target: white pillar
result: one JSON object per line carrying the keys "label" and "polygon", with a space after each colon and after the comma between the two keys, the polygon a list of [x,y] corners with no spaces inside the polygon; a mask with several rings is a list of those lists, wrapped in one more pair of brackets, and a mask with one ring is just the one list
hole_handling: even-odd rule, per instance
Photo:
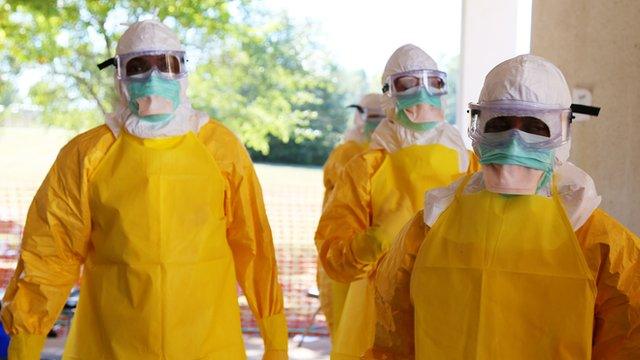
{"label": "white pillar", "polygon": [[458,94],[457,119],[457,124],[468,146],[470,142],[466,134],[468,123],[466,111],[468,103],[477,101],[486,74],[495,66],[501,62],[518,54],[529,52],[531,20],[531,0],[462,0],[462,19],[460,69],[460,90]]}

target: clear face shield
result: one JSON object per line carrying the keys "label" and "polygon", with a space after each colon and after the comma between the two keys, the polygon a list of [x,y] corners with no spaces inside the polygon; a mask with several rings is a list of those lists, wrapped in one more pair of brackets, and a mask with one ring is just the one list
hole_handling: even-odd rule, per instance
{"label": "clear face shield", "polygon": [[355,108],[363,122],[368,123],[373,123],[377,124],[381,122],[385,117],[384,112],[383,114],[382,110],[369,109],[356,104],[353,104],[346,107],[351,108]]}
{"label": "clear face shield", "polygon": [[184,78],[187,74],[185,55],[185,51],[154,50],[152,51],[145,51],[135,52],[119,55],[98,65],[100,69],[112,65],[116,67],[116,75],[119,81],[139,81],[148,79],[152,73],[157,73],[163,78],[172,80]]}
{"label": "clear face shield", "polygon": [[480,105],[471,103],[469,105],[470,125],[468,133],[473,142],[492,148],[499,148],[506,145],[515,139],[526,148],[536,150],[556,148],[568,142],[570,138],[570,125],[573,117],[571,109],[545,106],[539,104],[519,101],[497,101]]}
{"label": "clear face shield", "polygon": [[447,90],[446,73],[438,70],[422,69],[403,72],[394,74],[388,77],[382,91],[388,96],[395,98],[401,97],[407,95],[412,95],[423,89],[431,96],[441,96],[447,94]]}

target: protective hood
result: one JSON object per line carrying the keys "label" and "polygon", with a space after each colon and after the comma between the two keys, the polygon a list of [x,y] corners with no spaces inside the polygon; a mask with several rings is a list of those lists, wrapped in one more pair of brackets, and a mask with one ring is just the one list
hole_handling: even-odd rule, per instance
{"label": "protective hood", "polygon": [[[131,111],[128,106],[128,96],[126,83],[114,76],[114,86],[119,97],[119,101],[114,112],[106,115],[106,123],[117,138],[123,128],[130,134],[143,138],[152,138],[182,135],[190,131],[197,133],[204,124],[208,122],[209,116],[205,113],[196,111],[192,108],[186,93],[188,82],[187,77],[179,79],[180,87],[180,103],[173,113],[173,117],[169,121],[156,123],[143,120]],[[135,23],[128,28],[119,40],[116,49],[116,54],[121,55],[134,52],[153,50],[183,50],[180,42],[174,33],[164,24],[155,20],[146,20]]]}
{"label": "protective hood", "polygon": [[[385,85],[388,77],[394,74],[407,71],[426,69],[438,70],[438,66],[431,56],[429,55],[420,48],[412,44],[406,44],[396,49],[387,62],[381,79],[381,85]],[[394,100],[388,96],[384,96],[382,106],[386,114],[394,113],[396,104]]]}
{"label": "protective hood", "polygon": [[[367,134],[365,132],[365,120],[360,112],[356,111],[354,115],[353,126],[346,131],[344,135],[344,141],[354,141],[359,143],[363,143],[369,141]],[[371,93],[362,97],[358,105],[370,114],[382,114],[382,101],[383,95],[381,94]]]}
{"label": "protective hood", "polygon": [[[518,101],[562,108],[570,108],[572,99],[569,87],[562,73],[555,65],[541,57],[529,54],[524,54],[502,62],[491,70],[486,77],[479,98],[479,105],[493,102],[506,100],[513,101]],[[566,162],[569,156],[570,142],[555,149],[556,167]]]}

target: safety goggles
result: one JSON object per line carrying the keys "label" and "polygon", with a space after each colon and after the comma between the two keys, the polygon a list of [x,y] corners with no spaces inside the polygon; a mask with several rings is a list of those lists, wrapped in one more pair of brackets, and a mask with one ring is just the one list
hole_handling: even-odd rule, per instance
{"label": "safety goggles", "polygon": [[503,145],[517,137],[521,144],[528,147],[538,149],[551,149],[561,146],[570,140],[570,125],[573,117],[571,109],[543,106],[539,104],[519,101],[499,101],[481,105],[469,103],[470,126],[468,132],[470,138],[476,143],[493,147],[499,147]]}
{"label": "safety goggles", "polygon": [[185,55],[184,51],[153,50],[151,51],[133,52],[116,56],[98,65],[98,68],[102,70],[108,66],[112,65],[116,67],[116,75],[119,80],[142,80],[146,79],[155,71],[162,76],[169,79],[177,79],[185,77],[187,73]]}
{"label": "safety goggles", "polygon": [[347,106],[347,108],[353,108],[357,110],[360,115],[361,119],[366,122],[373,122],[377,123],[381,121],[385,118],[385,115],[381,113],[368,110],[368,109],[356,104],[352,104],[352,105]]}
{"label": "safety goggles", "polygon": [[421,89],[424,88],[430,96],[441,96],[447,94],[447,90],[446,73],[438,70],[422,69],[403,72],[394,74],[388,77],[382,91],[392,97],[394,97],[416,93]]}

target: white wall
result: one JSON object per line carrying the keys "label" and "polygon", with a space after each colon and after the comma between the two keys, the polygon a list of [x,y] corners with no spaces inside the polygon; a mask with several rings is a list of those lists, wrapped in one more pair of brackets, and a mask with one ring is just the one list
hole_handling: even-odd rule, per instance
{"label": "white wall", "polygon": [[458,96],[458,126],[463,134],[463,138],[467,141],[466,130],[468,126],[468,121],[466,111],[468,103],[477,101],[486,74],[495,66],[501,62],[522,53],[529,53],[531,17],[531,0],[463,0],[462,9],[461,54],[460,89]]}
{"label": "white wall", "polygon": [[601,1],[591,0],[534,0],[533,5],[532,52],[548,59],[561,69],[571,87],[581,87],[591,91],[594,105],[603,107],[600,116],[589,121],[575,123],[572,127],[572,147],[570,160],[591,175],[602,198],[601,207],[636,233],[640,233],[640,153],[639,124],[637,108],[640,103],[640,0]]}

